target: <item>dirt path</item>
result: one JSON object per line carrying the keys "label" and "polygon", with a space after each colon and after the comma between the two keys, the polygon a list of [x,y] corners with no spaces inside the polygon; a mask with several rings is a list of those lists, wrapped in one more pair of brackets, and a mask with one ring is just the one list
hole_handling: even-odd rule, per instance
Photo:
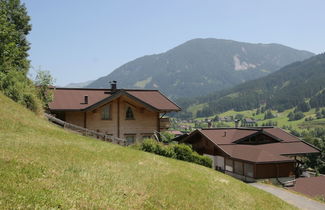
{"label": "dirt path", "polygon": [[250,185],[268,192],[293,205],[301,209],[316,210],[325,210],[325,204],[318,202],[303,196],[293,193],[288,190],[273,186],[259,183],[252,183]]}

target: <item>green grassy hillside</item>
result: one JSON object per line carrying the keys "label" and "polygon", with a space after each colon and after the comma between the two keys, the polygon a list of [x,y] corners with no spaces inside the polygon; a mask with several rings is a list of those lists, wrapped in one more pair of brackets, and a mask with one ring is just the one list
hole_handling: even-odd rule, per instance
{"label": "green grassy hillside", "polygon": [[117,209],[160,209],[164,208],[169,209],[291,209],[291,206],[271,195],[211,169],[186,162],[174,160],[92,139],[65,131],[49,123],[8,99],[0,93],[0,205],[0,209],[10,209],[59,208],[68,209],[72,208]]}

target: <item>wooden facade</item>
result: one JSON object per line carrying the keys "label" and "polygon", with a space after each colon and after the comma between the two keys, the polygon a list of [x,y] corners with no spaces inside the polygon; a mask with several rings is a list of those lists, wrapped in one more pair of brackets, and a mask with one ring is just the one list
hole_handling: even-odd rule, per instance
{"label": "wooden facade", "polygon": [[283,177],[289,177],[294,176],[295,168],[295,163],[293,162],[281,163],[254,163],[240,160],[236,160],[226,156],[225,161],[225,172],[228,172],[233,173],[237,175],[254,179],[276,178]]}
{"label": "wooden facade", "polygon": [[[56,116],[69,123],[73,124],[120,138],[129,138],[140,139],[149,137],[153,135],[155,131],[161,132],[169,127],[162,127],[160,121],[164,121],[165,125],[168,118],[161,118],[160,113],[151,110],[144,106],[144,105],[125,96],[122,96],[118,98],[92,110],[86,111],[57,111],[53,112]],[[127,118],[127,109],[132,110],[133,118]],[[105,108],[108,109],[108,118],[103,118]]]}

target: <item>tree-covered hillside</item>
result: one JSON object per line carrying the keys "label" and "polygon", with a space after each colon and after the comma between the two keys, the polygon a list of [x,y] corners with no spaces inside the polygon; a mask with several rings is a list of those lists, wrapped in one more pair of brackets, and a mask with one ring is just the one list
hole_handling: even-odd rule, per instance
{"label": "tree-covered hillside", "polygon": [[314,108],[325,106],[325,54],[320,54],[304,61],[291,64],[265,77],[247,82],[230,89],[218,92],[199,98],[187,100],[179,100],[179,104],[184,106],[185,108],[194,104],[205,104],[204,108],[199,112],[203,116],[209,116],[213,114],[222,112],[233,109],[238,111],[243,110],[247,110],[261,107],[262,105],[267,109],[272,109],[280,111],[295,107],[303,111],[309,107]]}
{"label": "tree-covered hillside", "polygon": [[96,88],[104,88],[108,87],[108,81],[117,79],[119,87],[124,88],[135,88],[158,89],[173,98],[198,96],[234,86],[248,80],[259,78],[277,70],[282,67],[293,62],[303,60],[312,56],[313,54],[309,52],[296,50],[279,44],[254,44],[239,42],[229,40],[211,39],[197,39],[191,40],[172,49],[164,53],[142,57],[121,66],[108,75],[96,80],[87,87]]}

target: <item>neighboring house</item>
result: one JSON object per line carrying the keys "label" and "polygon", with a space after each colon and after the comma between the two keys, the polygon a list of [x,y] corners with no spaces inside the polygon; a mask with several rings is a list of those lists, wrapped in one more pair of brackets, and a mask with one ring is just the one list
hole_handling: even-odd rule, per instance
{"label": "neighboring house", "polygon": [[169,130],[168,132],[176,137],[180,136],[184,134],[182,131],[176,130]]}
{"label": "neighboring house", "polygon": [[244,127],[252,127],[256,126],[256,121],[250,118],[244,118],[242,121],[241,126]]}
{"label": "neighboring house", "polygon": [[110,89],[93,89],[71,88],[53,88],[54,98],[53,102],[49,104],[49,111],[58,118],[70,123],[120,138],[125,138],[130,144],[136,140],[149,137],[153,135],[155,131],[167,130],[170,124],[168,118],[163,118],[163,115],[169,112],[182,110],[178,106],[157,90],[142,90],[116,89],[116,83],[114,83]]}
{"label": "neighboring house", "polygon": [[180,141],[191,144],[194,150],[201,154],[209,155],[213,160],[213,168],[224,172],[237,178],[248,181],[253,181],[257,179],[287,177],[293,177],[297,172],[302,157],[307,154],[320,152],[317,148],[278,128],[268,127],[266,128],[228,128],[206,129],[193,131],[189,136]]}
{"label": "neighboring house", "polygon": [[231,116],[227,116],[223,117],[219,117],[219,121],[222,122],[232,122],[233,121],[233,117]]}

